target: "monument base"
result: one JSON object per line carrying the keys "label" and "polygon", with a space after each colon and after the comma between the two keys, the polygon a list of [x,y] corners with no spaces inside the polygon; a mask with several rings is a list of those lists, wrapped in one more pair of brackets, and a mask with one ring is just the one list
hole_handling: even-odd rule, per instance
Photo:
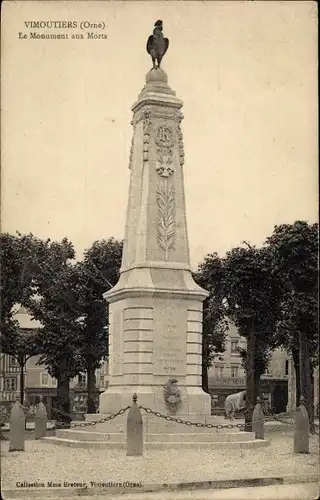
{"label": "monument base", "polygon": [[211,399],[210,395],[206,393],[199,387],[179,387],[181,394],[181,403],[176,412],[172,412],[166,405],[164,398],[164,389],[163,385],[154,386],[118,387],[109,387],[104,393],[100,395],[99,402],[99,411],[104,414],[117,413],[120,409],[132,405],[133,392],[138,394],[138,404],[146,408],[149,408],[154,411],[158,411],[163,414],[178,417],[182,415],[187,416],[197,416],[201,417],[210,416],[211,412]]}
{"label": "monument base", "polygon": [[[199,424],[207,424],[203,426],[179,423],[154,415],[146,414],[142,409],[144,450],[197,449],[213,449],[217,448],[240,449],[249,449],[267,446],[271,444],[269,440],[255,439],[254,432],[245,432],[236,427],[228,428],[225,418],[215,416],[205,417],[180,415],[180,419]],[[120,415],[105,422],[80,428],[74,428],[56,431],[56,436],[43,438],[44,442],[74,448],[126,450],[127,442],[126,431],[128,412],[124,414]],[[86,422],[93,422],[111,416],[100,414],[86,415]],[[220,428],[212,427],[219,425]],[[79,425],[78,421],[73,423]]]}

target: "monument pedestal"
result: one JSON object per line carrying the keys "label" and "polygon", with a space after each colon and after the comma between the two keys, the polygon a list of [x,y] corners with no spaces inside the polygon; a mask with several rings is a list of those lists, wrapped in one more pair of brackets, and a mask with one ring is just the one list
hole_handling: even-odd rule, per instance
{"label": "monument pedestal", "polygon": [[[208,294],[193,281],[190,267],[183,176],[184,152],[180,125],[182,118],[181,109],[182,103],[167,84],[167,75],[160,69],[149,71],[146,80],[146,84],[133,108],[133,125],[134,129],[130,160],[131,175],[122,265],[120,279],[116,286],[104,295],[109,303],[109,387],[100,397],[100,413],[113,413],[131,403],[133,392],[137,393],[140,404],[163,413],[179,415],[210,415],[210,396],[201,389],[202,357],[202,303]],[[176,402],[176,406],[168,404],[168,399]]]}
{"label": "monument pedestal", "polygon": [[[202,303],[191,297],[187,298],[187,293],[160,292],[146,290],[137,292],[142,296],[134,298],[129,296],[110,305],[113,329],[110,337],[111,365],[111,372],[108,389],[100,396],[100,413],[114,413],[131,404],[133,393],[137,393],[140,404],[163,413],[181,415],[210,415],[210,396],[202,391],[201,384],[201,369],[202,335],[201,331]],[[175,379],[180,393],[180,404],[175,412],[170,411],[164,397],[166,384],[170,378]]]}

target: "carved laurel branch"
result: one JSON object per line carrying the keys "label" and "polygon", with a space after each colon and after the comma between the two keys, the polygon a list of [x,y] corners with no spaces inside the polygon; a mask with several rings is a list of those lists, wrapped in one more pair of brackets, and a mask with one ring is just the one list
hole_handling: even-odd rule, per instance
{"label": "carved laurel branch", "polygon": [[159,245],[165,252],[165,260],[168,260],[168,253],[169,249],[174,248],[176,227],[175,222],[175,202],[174,189],[171,183],[170,184],[166,178],[160,183],[156,193],[157,197],[158,212],[157,225],[157,240]]}

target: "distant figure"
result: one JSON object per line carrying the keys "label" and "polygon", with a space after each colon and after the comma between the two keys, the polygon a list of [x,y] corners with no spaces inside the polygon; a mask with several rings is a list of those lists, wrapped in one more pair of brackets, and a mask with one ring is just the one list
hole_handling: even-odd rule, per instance
{"label": "distant figure", "polygon": [[[147,51],[151,56],[153,64],[153,69],[160,68],[161,61],[168,48],[169,44],[168,38],[164,38],[162,31],[163,31],[163,24],[161,20],[158,20],[154,26],[153,34],[148,38],[147,45]],[[156,63],[157,61],[157,67],[155,63]]]}
{"label": "distant figure", "polygon": [[243,408],[246,394],[246,391],[240,391],[242,392],[232,394],[226,397],[224,407],[225,405],[225,418],[227,419],[234,420],[235,418],[235,411],[239,411]]}

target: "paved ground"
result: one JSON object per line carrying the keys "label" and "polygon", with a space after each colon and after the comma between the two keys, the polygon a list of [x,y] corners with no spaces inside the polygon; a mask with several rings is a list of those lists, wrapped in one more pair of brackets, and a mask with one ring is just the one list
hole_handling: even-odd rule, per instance
{"label": "paved ground", "polygon": [[[178,492],[171,493],[165,492],[149,494],[147,493],[141,495],[137,494],[119,495],[112,496],[112,500],[147,500],[242,500],[246,499],[253,500],[317,500],[319,497],[319,486],[315,483],[309,484],[281,485],[272,486],[256,487],[217,490],[203,491],[205,490]],[[81,496],[81,500],[111,500],[110,496],[100,495],[95,496]],[[26,496],[24,500],[35,500],[27,497]],[[49,498],[43,497],[42,500],[49,500]]]}
{"label": "paved ground", "polygon": [[8,442],[1,442],[2,490],[15,489],[17,482],[74,482],[107,481],[118,482],[131,481],[145,484],[160,483],[169,483],[251,478],[256,477],[298,475],[318,472],[318,436],[311,436],[310,441],[310,455],[293,454],[293,433],[269,432],[267,437],[272,440],[269,447],[252,450],[218,450],[190,450],[182,452],[178,450],[162,451],[154,450],[146,451],[143,458],[126,457],[125,452],[114,450],[101,450],[72,449],[49,444],[39,441],[26,441],[26,452],[8,452]]}

